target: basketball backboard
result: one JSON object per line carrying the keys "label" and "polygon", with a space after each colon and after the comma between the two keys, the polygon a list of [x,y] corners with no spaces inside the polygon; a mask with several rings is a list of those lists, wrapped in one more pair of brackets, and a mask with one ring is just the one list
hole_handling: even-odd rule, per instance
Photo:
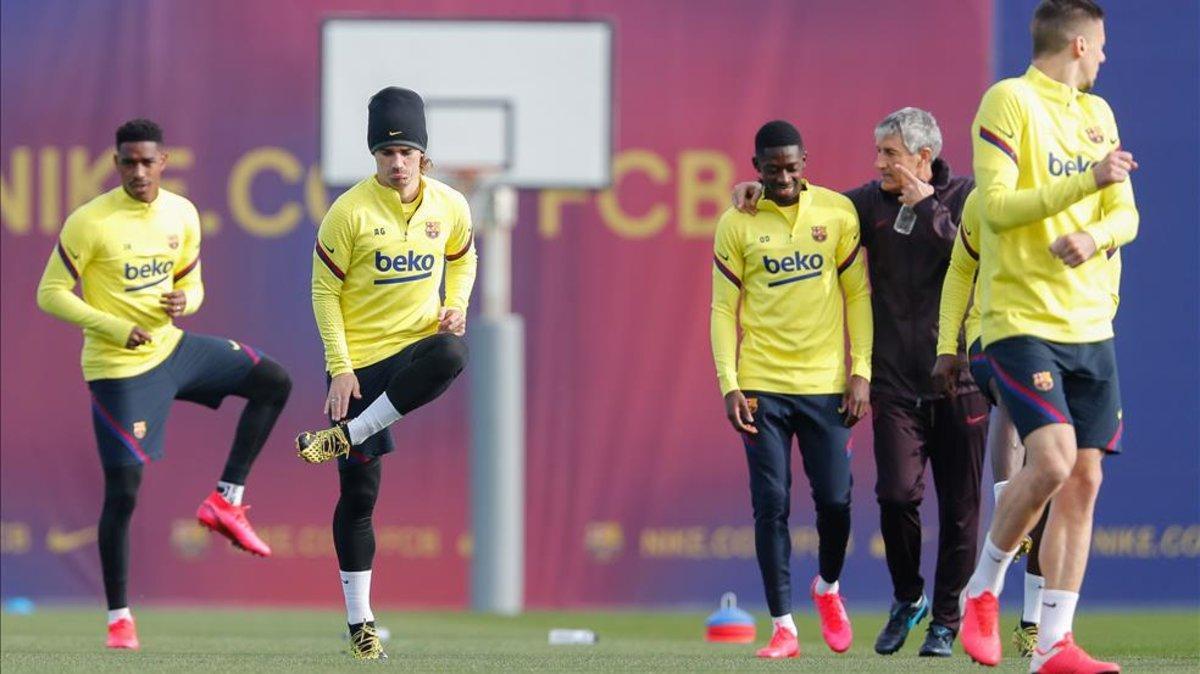
{"label": "basketball backboard", "polygon": [[415,90],[426,100],[429,135],[428,153],[438,171],[482,167],[495,174],[496,182],[522,188],[563,188],[596,189],[609,186],[612,149],[612,27],[603,21],[437,20],[342,18],[327,20],[322,27],[321,106],[321,166],[326,183],[346,186],[373,172],[374,163],[366,150],[367,100],[385,86],[401,86]]}

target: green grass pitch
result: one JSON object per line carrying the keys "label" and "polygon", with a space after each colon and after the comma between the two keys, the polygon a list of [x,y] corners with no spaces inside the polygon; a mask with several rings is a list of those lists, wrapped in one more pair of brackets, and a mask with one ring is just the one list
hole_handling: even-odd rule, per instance
{"label": "green grass pitch", "polygon": [[[917,657],[925,623],[916,629],[900,653],[886,658],[872,653],[873,639],[886,618],[882,613],[851,613],[857,637],[850,652],[836,657],[822,644],[814,617],[798,615],[803,653],[797,660],[757,661],[749,645],[709,645],[702,640],[704,613],[667,612],[532,612],[514,619],[457,612],[382,612],[376,617],[394,634],[386,647],[392,658],[386,663],[353,662],[346,653],[341,612],[306,610],[213,610],[147,609],[137,611],[142,652],[106,652],[103,646],[103,611],[93,609],[45,609],[28,616],[5,614],[0,622],[0,668],[4,673],[144,671],[167,672],[325,672],[380,667],[417,671],[666,671],[959,672],[984,672],[957,649],[953,659],[935,660]],[[1200,611],[1163,611],[1159,612],[1084,613],[1076,619],[1076,632],[1095,656],[1118,660],[1127,672],[1200,672]],[[595,646],[548,646],[546,633],[553,627],[591,628],[601,637]],[[1027,661],[1015,658],[1006,638],[1006,658],[994,672],[1027,672]],[[758,615],[759,645],[766,640],[766,618]],[[1006,636],[1017,616],[1003,616]]]}

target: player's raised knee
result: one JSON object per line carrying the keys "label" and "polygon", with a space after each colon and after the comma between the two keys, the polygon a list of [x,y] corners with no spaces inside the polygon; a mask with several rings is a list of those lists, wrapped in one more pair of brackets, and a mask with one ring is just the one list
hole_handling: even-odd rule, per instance
{"label": "player's raised knee", "polygon": [[429,355],[437,364],[444,375],[449,378],[457,376],[465,367],[468,359],[468,348],[463,337],[447,333],[434,336],[435,342]]}

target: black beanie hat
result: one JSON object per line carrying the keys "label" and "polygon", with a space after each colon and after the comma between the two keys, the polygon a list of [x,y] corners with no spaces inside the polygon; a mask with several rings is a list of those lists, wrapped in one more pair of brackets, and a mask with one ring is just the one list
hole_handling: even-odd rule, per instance
{"label": "black beanie hat", "polygon": [[392,145],[409,146],[424,152],[428,142],[423,99],[415,92],[401,87],[388,87],[375,94],[369,101],[368,142],[369,151],[373,153],[381,148]]}
{"label": "black beanie hat", "polygon": [[768,148],[798,145],[802,151],[804,147],[800,133],[791,123],[781,120],[774,120],[763,125],[755,135],[755,155],[760,155],[764,149]]}

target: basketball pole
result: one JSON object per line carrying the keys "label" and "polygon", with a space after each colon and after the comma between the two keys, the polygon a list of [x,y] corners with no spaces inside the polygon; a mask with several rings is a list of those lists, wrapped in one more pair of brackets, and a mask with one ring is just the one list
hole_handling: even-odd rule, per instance
{"label": "basketball pole", "polygon": [[525,423],[524,326],[522,318],[511,312],[511,234],[517,218],[517,190],[507,185],[488,185],[486,181],[473,192],[472,212],[482,217],[479,231],[482,311],[468,331],[470,353],[471,420],[470,482],[472,549],[470,572],[470,607],[475,611],[515,616],[523,611],[524,585]]}

